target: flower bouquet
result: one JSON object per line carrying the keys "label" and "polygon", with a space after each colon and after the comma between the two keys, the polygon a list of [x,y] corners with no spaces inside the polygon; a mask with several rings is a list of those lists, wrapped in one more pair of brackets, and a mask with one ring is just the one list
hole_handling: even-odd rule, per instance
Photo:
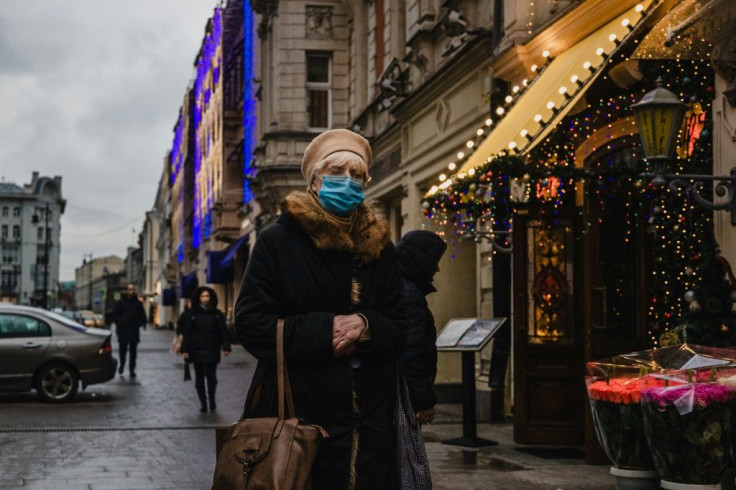
{"label": "flower bouquet", "polygon": [[[641,402],[643,393],[652,390],[663,390],[695,383],[712,381],[716,369],[725,372],[736,367],[736,350],[720,349],[681,344],[673,346],[630,353],[587,364],[586,382],[596,434],[609,459],[617,469],[650,470],[656,467],[650,451],[651,442],[645,436],[645,421]],[[673,372],[671,376],[664,375]]]}
{"label": "flower bouquet", "polygon": [[736,391],[731,387],[716,383],[695,383],[674,386],[663,386],[646,389],[641,393],[641,403],[645,432],[657,470],[664,481],[680,483],[710,485],[719,482],[730,460],[730,449],[732,441],[732,426],[731,422],[733,403]]}
{"label": "flower bouquet", "polygon": [[642,390],[657,386],[658,379],[644,377],[642,378],[615,378],[592,381],[596,378],[589,378],[588,392],[594,425],[600,443],[613,465],[618,468],[627,469],[654,470],[655,468],[644,432],[644,427],[640,402]]}

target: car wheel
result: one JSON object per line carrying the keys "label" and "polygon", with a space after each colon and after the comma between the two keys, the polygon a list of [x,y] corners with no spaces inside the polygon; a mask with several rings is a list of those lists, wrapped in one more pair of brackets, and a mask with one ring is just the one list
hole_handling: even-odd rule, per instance
{"label": "car wheel", "polygon": [[38,373],[36,379],[36,388],[39,395],[44,401],[51,402],[63,402],[68,401],[74,398],[77,392],[79,379],[75,369],[69,365],[61,363],[53,363],[42,367]]}

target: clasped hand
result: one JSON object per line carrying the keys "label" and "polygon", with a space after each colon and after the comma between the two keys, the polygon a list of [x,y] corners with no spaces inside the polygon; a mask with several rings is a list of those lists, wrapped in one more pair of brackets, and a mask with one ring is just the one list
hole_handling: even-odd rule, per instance
{"label": "clasped hand", "polygon": [[361,335],[367,326],[362,317],[356,314],[349,315],[335,315],[333,322],[333,351],[335,356],[340,356],[352,354],[356,349],[356,345]]}

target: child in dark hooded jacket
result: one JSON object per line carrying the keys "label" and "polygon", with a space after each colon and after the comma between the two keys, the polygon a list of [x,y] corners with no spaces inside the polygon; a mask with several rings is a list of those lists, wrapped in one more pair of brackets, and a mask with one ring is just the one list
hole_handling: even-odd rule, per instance
{"label": "child in dark hooded jacket", "polygon": [[402,354],[402,361],[413,407],[420,423],[430,423],[434,420],[436,399],[433,386],[436,375],[437,358],[436,341],[436,330],[433,316],[426,300],[426,295],[436,291],[432,283],[435,274],[439,269],[439,262],[447,247],[446,243],[433,232],[421,230],[414,230],[404,235],[398,244],[396,250],[404,285],[404,294],[405,310],[408,322],[407,344]]}

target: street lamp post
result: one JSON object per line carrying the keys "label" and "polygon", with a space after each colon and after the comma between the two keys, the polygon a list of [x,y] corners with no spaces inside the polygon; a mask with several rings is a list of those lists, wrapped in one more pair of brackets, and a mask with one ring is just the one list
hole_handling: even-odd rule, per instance
{"label": "street lamp post", "polygon": [[[736,227],[736,167],[732,168],[729,176],[718,176],[702,174],[682,174],[666,173],[668,162],[673,159],[678,135],[688,106],[680,101],[675,94],[663,87],[663,79],[659,78],[656,89],[644,95],[640,101],[631,106],[636,116],[636,122],[646,158],[650,165],[651,172],[642,175],[652,179],[652,184],[656,186],[668,184],[668,188],[674,191],[686,188],[695,201],[700,207],[711,210],[728,210],[731,214],[731,225]],[[705,182],[717,182],[714,192],[721,200],[717,203],[701,196]]]}

